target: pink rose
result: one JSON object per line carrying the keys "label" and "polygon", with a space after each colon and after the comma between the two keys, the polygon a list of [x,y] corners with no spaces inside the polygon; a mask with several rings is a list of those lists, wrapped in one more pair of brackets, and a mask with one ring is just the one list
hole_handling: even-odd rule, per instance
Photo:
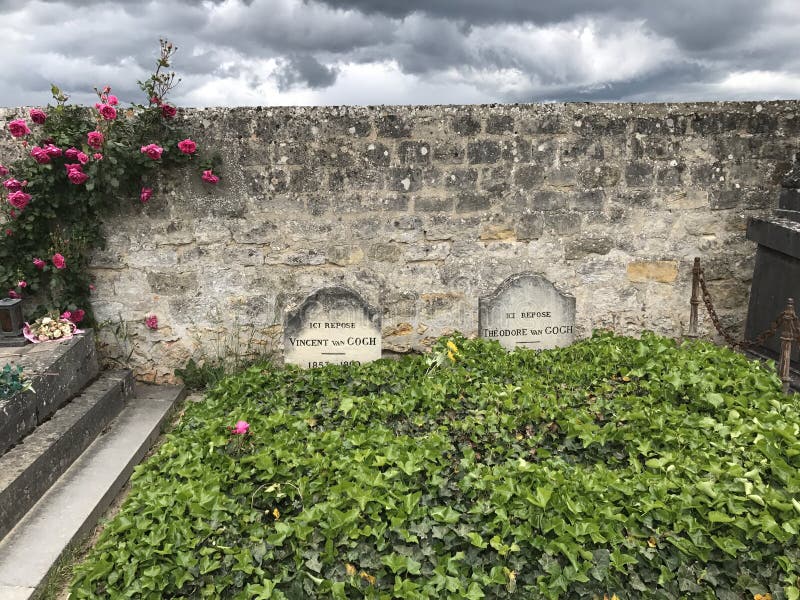
{"label": "pink rose", "polygon": [[82,152],[78,152],[76,157],[79,162],[83,165],[85,165],[89,160],[89,156]]}
{"label": "pink rose", "polygon": [[237,421],[234,427],[230,428],[231,434],[236,435],[244,435],[248,433],[250,426],[248,422],[241,420]]}
{"label": "pink rose", "polygon": [[46,153],[51,157],[60,157],[62,154],[62,150],[53,144],[49,143],[43,148]]}
{"label": "pink rose", "polygon": [[9,194],[8,198],[8,202],[14,207],[19,210],[24,210],[28,204],[32,196],[20,190],[14,192]]}
{"label": "pink rose", "polygon": [[93,284],[89,284],[89,288],[90,292],[94,291],[96,288]]}
{"label": "pink rose", "polygon": [[107,103],[112,106],[114,106],[118,105],[118,99],[116,96],[112,95],[108,95],[107,99]]}
{"label": "pink rose", "polygon": [[35,123],[40,125],[44,123],[47,117],[46,113],[39,109],[31,109],[29,113],[31,120]]}
{"label": "pink rose", "polygon": [[219,177],[213,174],[211,169],[203,171],[201,178],[202,180],[211,184],[216,184],[220,181]]}
{"label": "pink rose", "polygon": [[5,166],[1,165],[0,166],[0,177],[4,177],[8,175],[9,173],[9,171]]}
{"label": "pink rose", "polygon": [[21,288],[26,288],[28,284],[27,283],[25,280],[19,280],[17,286]]}
{"label": "pink rose", "polygon": [[12,236],[13,236],[13,230],[9,228],[8,227],[5,231],[5,235],[9,237]]}
{"label": "pink rose", "polygon": [[65,158],[68,160],[73,160],[71,161],[77,160],[79,152],[81,152],[76,148],[74,147],[70,147],[63,153]]}
{"label": "pink rose", "polygon": [[153,160],[159,160],[163,152],[163,148],[153,143],[141,147],[141,152],[145,154]]}
{"label": "pink rose", "polygon": [[177,146],[182,153],[189,155],[196,153],[197,147],[196,142],[190,139],[185,139],[185,140],[178,142]]}
{"label": "pink rose", "polygon": [[63,255],[57,253],[52,256],[52,261],[54,266],[58,269],[64,269],[66,266],[66,261]]}
{"label": "pink rose", "polygon": [[8,128],[11,135],[16,138],[20,138],[31,133],[24,119],[17,119],[9,122],[8,124]]}
{"label": "pink rose", "polygon": [[72,314],[70,311],[64,311],[60,316],[61,319],[66,320],[71,320]]}
{"label": "pink rose", "polygon": [[88,180],[89,176],[85,173],[76,169],[68,171],[67,176],[70,182],[76,185],[82,184]]}
{"label": "pink rose", "polygon": [[103,160],[103,154],[101,153],[94,153],[93,155],[93,159],[96,161],[100,161]]}
{"label": "pink rose", "polygon": [[156,96],[154,96],[150,98],[150,104],[157,105],[155,106],[160,106],[162,102],[161,99]]}
{"label": "pink rose", "polygon": [[10,192],[19,191],[27,182],[20,182],[13,178],[3,181],[4,187]]}
{"label": "pink rose", "polygon": [[95,149],[100,149],[104,142],[104,137],[102,133],[98,131],[92,131],[87,134],[87,142],[89,146]]}
{"label": "pink rose", "polygon": [[153,189],[148,187],[142,187],[140,195],[140,199],[142,203],[147,203],[151,197],[153,192]]}
{"label": "pink rose", "polygon": [[73,311],[72,312],[71,317],[71,321],[76,324],[80,323],[83,319],[85,315],[85,311],[81,309],[77,309]]}
{"label": "pink rose", "polygon": [[64,165],[67,172],[68,173],[72,171],[82,171],[83,167],[83,165],[79,163],[69,163]]}
{"label": "pink rose", "polygon": [[14,290],[9,290],[8,293],[8,297],[14,299],[16,299],[21,298],[20,294],[19,294]]}
{"label": "pink rose", "polygon": [[105,120],[110,121],[116,119],[117,115],[116,109],[112,106],[108,104],[101,104],[97,107],[100,114]]}
{"label": "pink rose", "polygon": [[39,270],[43,270],[43,269],[45,265],[45,261],[37,257],[33,259],[33,263],[35,267]]}
{"label": "pink rose", "polygon": [[156,330],[158,329],[158,320],[156,315],[151,315],[145,316],[145,324],[149,329]]}
{"label": "pink rose", "polygon": [[164,118],[173,118],[177,114],[177,110],[175,107],[168,104],[162,104],[161,107],[161,111]]}
{"label": "pink rose", "polygon": [[46,164],[50,162],[51,158],[44,148],[38,146],[34,146],[30,151],[30,155],[40,164]]}

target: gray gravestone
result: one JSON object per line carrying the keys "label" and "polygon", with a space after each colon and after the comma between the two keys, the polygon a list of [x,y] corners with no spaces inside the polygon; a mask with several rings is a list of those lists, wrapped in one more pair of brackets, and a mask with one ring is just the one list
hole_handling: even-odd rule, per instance
{"label": "gray gravestone", "polygon": [[575,340],[575,297],[559,292],[553,284],[544,277],[528,273],[520,273],[510,277],[500,284],[494,293],[479,299],[479,336],[485,338],[498,340],[502,346],[510,350],[519,347],[541,349],[568,346]]}
{"label": "gray gravestone", "polygon": [[322,366],[326,364],[358,364],[375,360],[381,357],[382,345],[380,312],[368,304],[355,292],[345,287],[335,286],[320,289],[311,294],[296,308],[287,312],[284,327],[284,357],[286,363],[299,365],[306,368]]}

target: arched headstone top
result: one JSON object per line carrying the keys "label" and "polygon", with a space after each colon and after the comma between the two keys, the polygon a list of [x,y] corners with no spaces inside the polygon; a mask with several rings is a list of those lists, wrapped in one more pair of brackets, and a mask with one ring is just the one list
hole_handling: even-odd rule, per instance
{"label": "arched headstone top", "polygon": [[571,345],[575,336],[575,310],[576,302],[574,296],[561,291],[550,281],[541,275],[532,273],[518,273],[507,278],[492,293],[479,298],[479,335],[484,338],[497,340],[509,350],[519,347],[544,349]]}

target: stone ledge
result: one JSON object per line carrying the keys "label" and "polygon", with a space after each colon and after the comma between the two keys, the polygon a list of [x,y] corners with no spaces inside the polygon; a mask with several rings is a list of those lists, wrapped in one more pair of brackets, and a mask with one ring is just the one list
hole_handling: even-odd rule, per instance
{"label": "stone ledge", "polygon": [[133,379],[130,371],[117,371],[104,374],[78,397],[55,413],[52,418],[38,427],[19,444],[0,458],[0,537],[4,536],[38,500],[53,483],[92,442],[103,429],[122,409],[124,403],[133,393]]}

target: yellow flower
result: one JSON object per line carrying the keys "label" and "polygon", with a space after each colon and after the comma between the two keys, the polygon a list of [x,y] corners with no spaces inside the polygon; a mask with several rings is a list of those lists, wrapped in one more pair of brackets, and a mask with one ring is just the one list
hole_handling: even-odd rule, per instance
{"label": "yellow flower", "polygon": [[364,580],[367,581],[369,585],[374,585],[376,580],[375,576],[370,575],[364,571],[360,571],[362,572],[358,575]]}
{"label": "yellow flower", "polygon": [[274,508],[272,512],[273,515],[276,520],[277,520],[280,518],[281,514],[278,508]]}
{"label": "yellow flower", "polygon": [[352,564],[348,563],[345,566],[346,572],[348,576],[352,576],[356,574],[356,569]]}
{"label": "yellow flower", "polygon": [[458,353],[459,351],[457,347],[453,341],[448,339],[447,344],[448,349],[454,353]]}
{"label": "yellow flower", "polygon": [[452,351],[448,351],[447,356],[450,360],[450,361],[454,363],[455,361],[455,357]]}

